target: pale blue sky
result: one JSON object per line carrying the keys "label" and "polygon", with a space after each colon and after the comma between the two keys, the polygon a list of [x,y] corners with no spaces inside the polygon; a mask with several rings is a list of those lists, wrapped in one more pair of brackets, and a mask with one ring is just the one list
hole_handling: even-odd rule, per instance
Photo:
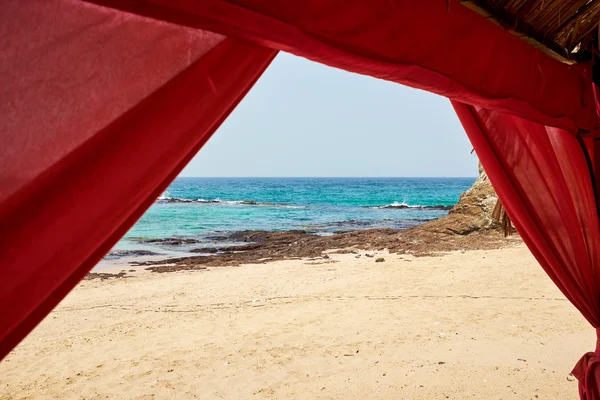
{"label": "pale blue sky", "polygon": [[239,177],[291,176],[310,177],[452,177],[477,176],[477,160],[470,152],[472,148],[448,100],[442,97],[393,83],[335,69],[281,52],[253,88],[180,176]]}

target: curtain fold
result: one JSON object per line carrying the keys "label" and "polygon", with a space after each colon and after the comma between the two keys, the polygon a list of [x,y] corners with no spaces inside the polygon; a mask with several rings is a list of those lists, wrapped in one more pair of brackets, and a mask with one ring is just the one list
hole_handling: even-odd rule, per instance
{"label": "curtain fold", "polygon": [[73,0],[2,0],[0,7],[0,117],[0,203],[94,135],[115,119],[173,78],[224,39],[221,34],[179,26]]}
{"label": "curtain fold", "polygon": [[[522,238],[545,271],[564,294],[595,328],[600,327],[600,235],[594,190],[590,174],[590,168],[584,152],[585,145],[569,132],[560,129],[537,124],[497,110],[490,110],[453,102],[454,107],[497,194]],[[581,399],[599,400],[600,368],[600,350],[597,345],[595,352],[586,353],[575,367],[572,373],[578,378]]]}
{"label": "curtain fold", "polygon": [[595,129],[598,122],[594,107],[593,93],[588,83],[591,73],[590,65],[570,66],[555,60],[455,0],[306,0],[284,1],[260,0],[85,0],[135,14],[186,26],[208,30],[254,42],[267,47],[288,52],[334,67],[395,82],[436,93],[454,100],[491,109],[503,109],[530,120],[574,131],[578,128]]}
{"label": "curtain fold", "polygon": [[[4,356],[37,325],[110,249],[165,189],[202,146],[252,86],[276,55],[276,51],[234,39],[225,39],[172,79],[27,183],[0,204],[0,322],[0,359]],[[25,145],[13,150],[24,154],[32,150]]]}

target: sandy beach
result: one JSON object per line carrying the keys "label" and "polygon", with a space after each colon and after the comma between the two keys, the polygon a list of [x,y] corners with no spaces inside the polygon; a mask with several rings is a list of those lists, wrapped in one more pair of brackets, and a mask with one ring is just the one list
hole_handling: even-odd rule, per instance
{"label": "sandy beach", "polygon": [[[504,249],[457,251],[436,257],[417,257],[373,251],[368,255],[332,254],[325,260],[294,260],[158,274],[139,267],[125,279],[83,281],[36,330],[0,364],[0,399],[95,399],[106,398],[133,399],[441,399],[571,399],[577,396],[577,382],[568,374],[582,353],[594,349],[594,331],[567,300],[561,295],[522,243]],[[380,256],[385,262],[374,262]]]}

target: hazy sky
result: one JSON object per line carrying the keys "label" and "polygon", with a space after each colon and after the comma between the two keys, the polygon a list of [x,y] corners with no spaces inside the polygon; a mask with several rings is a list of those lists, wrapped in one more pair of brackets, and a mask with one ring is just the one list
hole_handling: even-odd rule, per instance
{"label": "hazy sky", "polygon": [[472,148],[448,100],[442,97],[396,84],[335,69],[281,52],[257,83],[210,140],[185,169],[180,176],[239,177],[245,176],[356,177],[434,177],[477,176],[477,163],[475,156],[470,153]]}

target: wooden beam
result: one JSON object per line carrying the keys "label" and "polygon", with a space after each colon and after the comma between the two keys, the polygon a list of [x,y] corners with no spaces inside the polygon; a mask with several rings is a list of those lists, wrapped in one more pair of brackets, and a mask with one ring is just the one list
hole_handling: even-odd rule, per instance
{"label": "wooden beam", "polygon": [[576,15],[565,22],[553,36],[553,39],[559,44],[572,51],[577,44],[594,29],[598,26],[598,19],[600,15],[600,1],[595,0],[588,3],[579,10]]}
{"label": "wooden beam", "polygon": [[563,46],[572,51],[575,46],[598,25],[598,16],[600,12],[600,1],[594,0],[581,7],[574,16],[563,23],[553,36],[554,39],[558,44]]}

